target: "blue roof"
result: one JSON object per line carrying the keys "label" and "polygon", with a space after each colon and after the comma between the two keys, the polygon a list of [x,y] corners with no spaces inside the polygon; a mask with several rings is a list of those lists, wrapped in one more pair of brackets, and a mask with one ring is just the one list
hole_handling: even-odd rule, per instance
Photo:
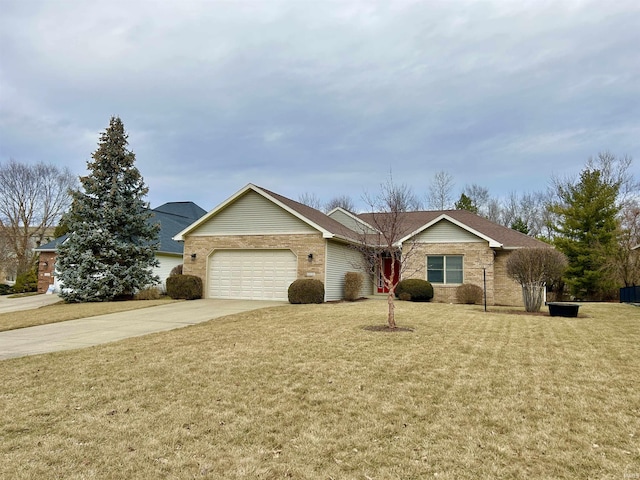
{"label": "blue roof", "polygon": [[64,242],[67,238],[69,234],[65,234],[55,239],[54,240],[42,245],[34,250],[37,251],[57,251],[58,246]]}
{"label": "blue roof", "polygon": [[[151,210],[152,215],[148,221],[153,224],[160,224],[160,228],[158,236],[159,244],[157,252],[182,255],[184,248],[183,244],[172,239],[176,234],[183,230],[207,212],[193,202],[169,202]],[[58,246],[66,240],[68,236],[66,234],[48,243],[41,246],[35,249],[37,251],[57,251]]]}
{"label": "blue roof", "polygon": [[169,253],[182,254],[184,249],[183,243],[173,240],[174,236],[205,214],[205,210],[201,208],[193,202],[169,202],[151,210],[153,214],[149,221],[154,224],[160,224],[158,253]]}
{"label": "blue roof", "polygon": [[169,202],[153,209],[154,212],[159,212],[182,217],[188,218],[192,220],[196,220],[203,216],[207,212],[196,204],[192,202]]}

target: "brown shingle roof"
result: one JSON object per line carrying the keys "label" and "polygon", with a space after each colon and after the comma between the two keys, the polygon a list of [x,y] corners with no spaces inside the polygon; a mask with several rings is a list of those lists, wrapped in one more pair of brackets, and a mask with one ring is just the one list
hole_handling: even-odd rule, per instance
{"label": "brown shingle roof", "polygon": [[[549,247],[549,245],[541,241],[512,229],[498,224],[476,214],[463,210],[446,210],[442,211],[419,211],[406,213],[407,229],[408,232],[414,232],[444,215],[492,239],[501,244],[503,248],[521,248],[525,247],[534,248]],[[357,216],[368,223],[372,223],[372,217],[379,214],[364,213]]]}
{"label": "brown shingle roof", "polygon": [[337,236],[356,241],[358,240],[358,235],[350,229],[339,222],[318,210],[283,196],[264,188],[256,186],[256,187],[312,222],[327,231]]}
{"label": "brown shingle roof", "polygon": [[[548,247],[548,244],[509,228],[498,224],[476,214],[463,210],[445,210],[443,211],[426,211],[406,212],[405,217],[406,223],[405,230],[407,234],[417,231],[440,217],[445,215],[458,222],[501,244],[504,249],[525,247],[534,248]],[[256,187],[330,233],[354,241],[360,241],[363,237],[362,232],[355,232],[322,212],[318,210],[261,187]],[[363,213],[356,216],[370,224],[374,225],[373,216],[382,214]],[[371,240],[376,236],[370,236]]]}

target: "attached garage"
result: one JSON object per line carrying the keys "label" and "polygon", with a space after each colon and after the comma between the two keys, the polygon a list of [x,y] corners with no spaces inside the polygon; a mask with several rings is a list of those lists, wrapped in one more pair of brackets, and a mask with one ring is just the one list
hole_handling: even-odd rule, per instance
{"label": "attached garage", "polygon": [[243,250],[217,250],[210,257],[208,281],[208,298],[242,299],[287,300],[288,286],[297,278],[297,257],[291,250],[279,249],[247,249]]}

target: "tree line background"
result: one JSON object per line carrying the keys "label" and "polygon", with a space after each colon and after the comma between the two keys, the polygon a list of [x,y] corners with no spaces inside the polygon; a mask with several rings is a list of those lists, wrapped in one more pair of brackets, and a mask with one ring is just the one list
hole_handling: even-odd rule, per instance
{"label": "tree line background", "polygon": [[[476,184],[466,185],[456,193],[454,176],[444,171],[435,172],[430,183],[424,187],[422,198],[406,185],[394,185],[402,194],[402,204],[390,206],[401,211],[465,209],[497,223],[547,242],[566,255],[569,264],[564,276],[567,292],[575,298],[586,300],[608,300],[616,298],[618,287],[640,284],[640,249],[634,249],[640,242],[640,182],[631,173],[632,158],[625,156],[619,157],[607,151],[587,160],[581,172],[568,178],[551,177],[547,190],[535,192],[512,192],[505,198],[494,197],[488,189]],[[78,202],[89,193],[99,205],[101,200],[94,192],[87,192],[88,187],[102,181],[105,199],[108,194],[108,182],[126,172],[138,174],[133,165],[135,158],[127,149],[127,135],[120,119],[112,119],[110,126],[101,137],[98,150],[93,154],[94,162],[88,162],[90,172],[88,176],[77,178],[66,168],[44,163],[23,164],[13,159],[0,164],[0,274],[37,279],[37,261],[34,248],[66,232],[71,219],[79,229],[87,219],[78,218]],[[336,196],[324,204],[314,193],[304,193],[297,198],[299,202],[327,212],[339,206],[355,213],[355,203],[349,195]],[[135,192],[129,192],[139,211],[146,190],[140,175]],[[85,192],[79,188],[81,182]]]}

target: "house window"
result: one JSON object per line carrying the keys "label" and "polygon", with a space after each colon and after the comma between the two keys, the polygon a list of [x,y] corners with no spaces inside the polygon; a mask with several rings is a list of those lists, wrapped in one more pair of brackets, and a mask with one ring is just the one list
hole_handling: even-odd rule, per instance
{"label": "house window", "polygon": [[437,284],[463,284],[463,255],[443,255],[433,256],[429,255],[427,258],[427,280],[432,283]]}

